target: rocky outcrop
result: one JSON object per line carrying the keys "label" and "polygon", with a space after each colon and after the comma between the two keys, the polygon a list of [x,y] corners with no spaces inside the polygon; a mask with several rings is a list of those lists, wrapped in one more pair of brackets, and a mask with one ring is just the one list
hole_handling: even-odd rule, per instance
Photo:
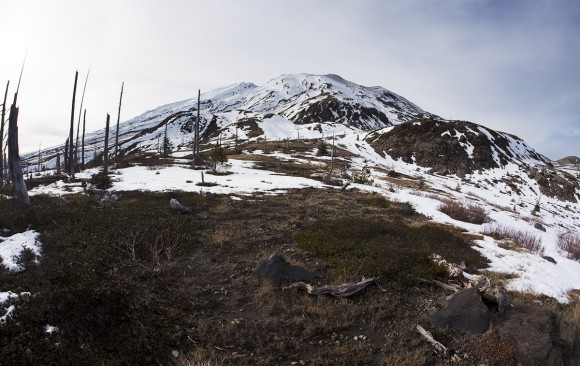
{"label": "rocky outcrop", "polygon": [[304,124],[331,121],[339,122],[355,126],[364,130],[367,130],[379,121],[384,126],[388,126],[392,125],[385,113],[373,107],[365,107],[352,102],[348,103],[340,100],[332,96],[327,96],[326,98],[310,103],[307,108],[300,110],[292,119],[295,124]]}
{"label": "rocky outcrop", "polygon": [[537,153],[519,138],[508,134],[495,131],[473,123],[462,121],[445,121],[429,119],[424,119],[404,123],[396,126],[384,133],[376,133],[369,136],[368,140],[376,151],[381,154],[386,154],[395,159],[400,159],[405,162],[431,168],[437,173],[444,174],[454,174],[461,176],[480,170],[490,169],[503,167],[510,162],[523,163],[536,163],[549,164],[548,160]]}
{"label": "rocky outcrop", "polygon": [[565,201],[576,202],[580,197],[580,183],[574,176],[566,172],[548,168],[529,168],[527,171],[528,176],[536,181],[540,187],[540,191],[543,195],[560,199]]}
{"label": "rocky outcrop", "polygon": [[558,319],[552,314],[546,312],[512,314],[499,324],[497,328],[500,335],[510,340],[515,344],[517,351],[517,359],[521,365],[565,365],[576,366],[580,365],[580,333],[577,326]]}

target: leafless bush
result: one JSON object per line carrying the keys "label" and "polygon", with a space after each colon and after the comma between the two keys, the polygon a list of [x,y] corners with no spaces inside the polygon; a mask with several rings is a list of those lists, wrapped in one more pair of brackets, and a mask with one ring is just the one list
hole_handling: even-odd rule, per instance
{"label": "leafless bush", "polygon": [[530,232],[507,227],[502,225],[490,225],[484,228],[483,233],[484,235],[488,235],[497,240],[508,240],[519,246],[528,250],[533,253],[543,254],[544,249],[541,243],[541,237]]}
{"label": "leafless bush", "polygon": [[124,265],[134,265],[143,269],[149,272],[157,273],[172,267],[177,263],[180,252],[180,237],[178,233],[172,234],[168,233],[162,234],[157,234],[154,240],[149,240],[143,232],[132,232],[121,238],[115,246],[116,249],[125,255],[126,259],[121,261]]}
{"label": "leafless bush", "polygon": [[560,233],[557,238],[557,243],[558,247],[568,253],[568,257],[573,260],[580,261],[580,236],[571,232],[564,233]]}
{"label": "leafless bush", "polygon": [[488,218],[487,213],[485,209],[476,204],[465,203],[459,201],[455,201],[451,199],[444,199],[440,205],[439,210],[454,219],[457,220],[475,224],[481,224],[488,222]]}

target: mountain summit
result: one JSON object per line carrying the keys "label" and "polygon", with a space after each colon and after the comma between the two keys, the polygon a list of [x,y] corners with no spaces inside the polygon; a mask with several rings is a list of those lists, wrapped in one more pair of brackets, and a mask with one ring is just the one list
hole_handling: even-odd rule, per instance
{"label": "mountain summit", "polygon": [[[202,93],[200,103],[200,127],[202,139],[208,140],[219,136],[226,140],[237,136],[241,139],[262,138],[317,138],[329,133],[351,131],[370,131],[420,118],[441,119],[427,112],[403,97],[379,86],[367,87],[348,81],[337,75],[296,74],[279,76],[260,86],[246,82],[239,83]],[[174,147],[183,148],[190,145],[193,137],[193,127],[197,113],[197,97],[165,105],[148,111],[121,124],[119,134],[120,148],[124,153],[156,147],[167,126],[168,136],[172,141]],[[104,129],[87,134],[86,141],[88,147],[86,159],[92,159],[93,150],[103,150]],[[60,146],[47,150],[49,155],[55,155]],[[321,122],[325,126],[317,126]]]}

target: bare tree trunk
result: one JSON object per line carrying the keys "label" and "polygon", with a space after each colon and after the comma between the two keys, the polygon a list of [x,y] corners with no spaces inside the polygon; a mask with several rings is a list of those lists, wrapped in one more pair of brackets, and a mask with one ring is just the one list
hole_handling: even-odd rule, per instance
{"label": "bare tree trunk", "polygon": [[335,135],[333,134],[332,144],[331,157],[331,165],[330,169],[332,173],[333,170],[333,167],[335,151]]}
{"label": "bare tree trunk", "polygon": [[193,160],[193,164],[194,168],[196,164],[199,160],[199,145],[200,135],[199,137],[200,131],[200,90],[198,89],[197,115],[194,128],[194,143]]}
{"label": "bare tree trunk", "polygon": [[57,151],[56,160],[56,174],[59,175],[60,175],[61,171],[60,156],[60,151]]}
{"label": "bare tree trunk", "polygon": [[75,179],[74,174],[75,174],[74,163],[74,156],[73,158],[74,146],[73,140],[74,134],[74,122],[75,104],[76,92],[78,77],[78,70],[75,73],[75,79],[74,84],[72,101],[71,116],[71,120],[69,137],[68,166],[69,172],[73,180]]}
{"label": "bare tree trunk", "polygon": [[110,116],[111,115],[107,114],[106,122],[105,137],[104,145],[103,160],[103,171],[108,174],[108,160],[109,148],[108,144],[109,136],[109,132]]}
{"label": "bare tree trunk", "polygon": [[37,173],[40,173],[41,169],[41,144],[39,144],[38,156],[37,167]]}
{"label": "bare tree trunk", "polygon": [[7,157],[7,153],[6,150],[3,154],[3,156],[5,164],[4,169],[4,173],[6,184],[6,185],[10,185],[11,184],[9,175],[9,171],[7,161],[8,161]]}
{"label": "bare tree trunk", "polygon": [[8,145],[8,162],[11,179],[16,197],[25,207],[30,206],[30,200],[27,191],[26,185],[23,178],[23,173],[21,160],[19,155],[18,134],[18,107],[16,107],[17,93],[15,93],[14,102],[11,107],[10,111],[9,122]]}
{"label": "bare tree trunk", "polygon": [[64,171],[67,172],[68,170],[69,165],[68,164],[68,158],[69,144],[69,140],[68,137],[65,144],[65,148],[63,156],[64,158]]}
{"label": "bare tree trunk", "polygon": [[115,158],[118,154],[119,144],[119,130],[120,116],[122,99],[124,86],[124,82],[122,82],[122,85],[120,97],[118,109],[118,116],[116,130],[115,149]]}
{"label": "bare tree trunk", "polygon": [[80,127],[81,115],[83,108],[84,99],[86,88],[88,82],[88,78],[90,73],[90,66],[85,80],[85,81],[82,94],[81,101],[79,109],[79,115],[77,125],[77,132],[75,145],[74,150],[74,154],[75,158],[74,163],[75,167],[78,167],[79,163],[78,154],[79,141]]}
{"label": "bare tree trunk", "polygon": [[81,167],[84,171],[85,167],[85,138],[86,118],[86,109],[84,110],[83,119],[83,124],[82,143],[82,147],[81,151],[82,157]]}
{"label": "bare tree trunk", "polygon": [[10,81],[7,81],[6,89],[2,106],[0,125],[0,187],[3,187],[4,183],[4,165],[5,163],[3,158],[4,156],[4,145],[3,147],[4,135],[5,117],[6,107],[7,95]]}

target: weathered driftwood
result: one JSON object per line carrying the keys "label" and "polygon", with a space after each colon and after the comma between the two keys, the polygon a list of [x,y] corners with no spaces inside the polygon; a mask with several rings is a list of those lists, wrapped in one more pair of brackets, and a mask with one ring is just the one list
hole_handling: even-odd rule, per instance
{"label": "weathered driftwood", "polygon": [[418,325],[417,324],[416,328],[421,335],[435,348],[436,352],[440,353],[441,354],[446,354],[448,353],[448,349],[442,344],[434,339],[431,333],[423,328],[422,326]]}
{"label": "weathered driftwood", "polygon": [[437,353],[447,357],[450,357],[452,362],[457,362],[461,361],[461,357],[457,353],[450,349],[446,347],[442,344],[436,340],[434,338],[431,333],[419,325],[417,325],[416,328],[421,335],[433,346]]}
{"label": "weathered driftwood", "polygon": [[435,280],[429,280],[421,278],[417,279],[421,282],[432,284],[433,284],[444,289],[455,292],[459,291],[461,288],[461,286],[453,284],[448,284]]}
{"label": "weathered driftwood", "polygon": [[170,201],[170,205],[173,210],[181,214],[187,214],[192,212],[191,209],[188,208],[179,203],[176,199],[171,199]]}
{"label": "weathered driftwood", "polygon": [[309,284],[302,282],[298,282],[294,283],[289,286],[284,288],[285,290],[294,288],[301,289],[307,291],[311,295],[324,295],[328,294],[337,297],[348,297],[353,295],[372,284],[374,284],[376,279],[374,278],[369,278],[355,283],[350,283],[335,285],[330,285],[315,287]]}
{"label": "weathered driftwood", "polygon": [[465,266],[448,262],[439,255],[433,254],[431,258],[434,262],[439,264],[446,268],[450,274],[450,276],[456,278],[462,282],[461,286],[447,284],[434,280],[419,280],[431,283],[450,291],[456,292],[464,288],[476,288],[479,292],[481,296],[486,302],[496,304],[498,312],[501,313],[510,308],[511,304],[506,291],[492,282],[486,275],[470,274],[464,271]]}

